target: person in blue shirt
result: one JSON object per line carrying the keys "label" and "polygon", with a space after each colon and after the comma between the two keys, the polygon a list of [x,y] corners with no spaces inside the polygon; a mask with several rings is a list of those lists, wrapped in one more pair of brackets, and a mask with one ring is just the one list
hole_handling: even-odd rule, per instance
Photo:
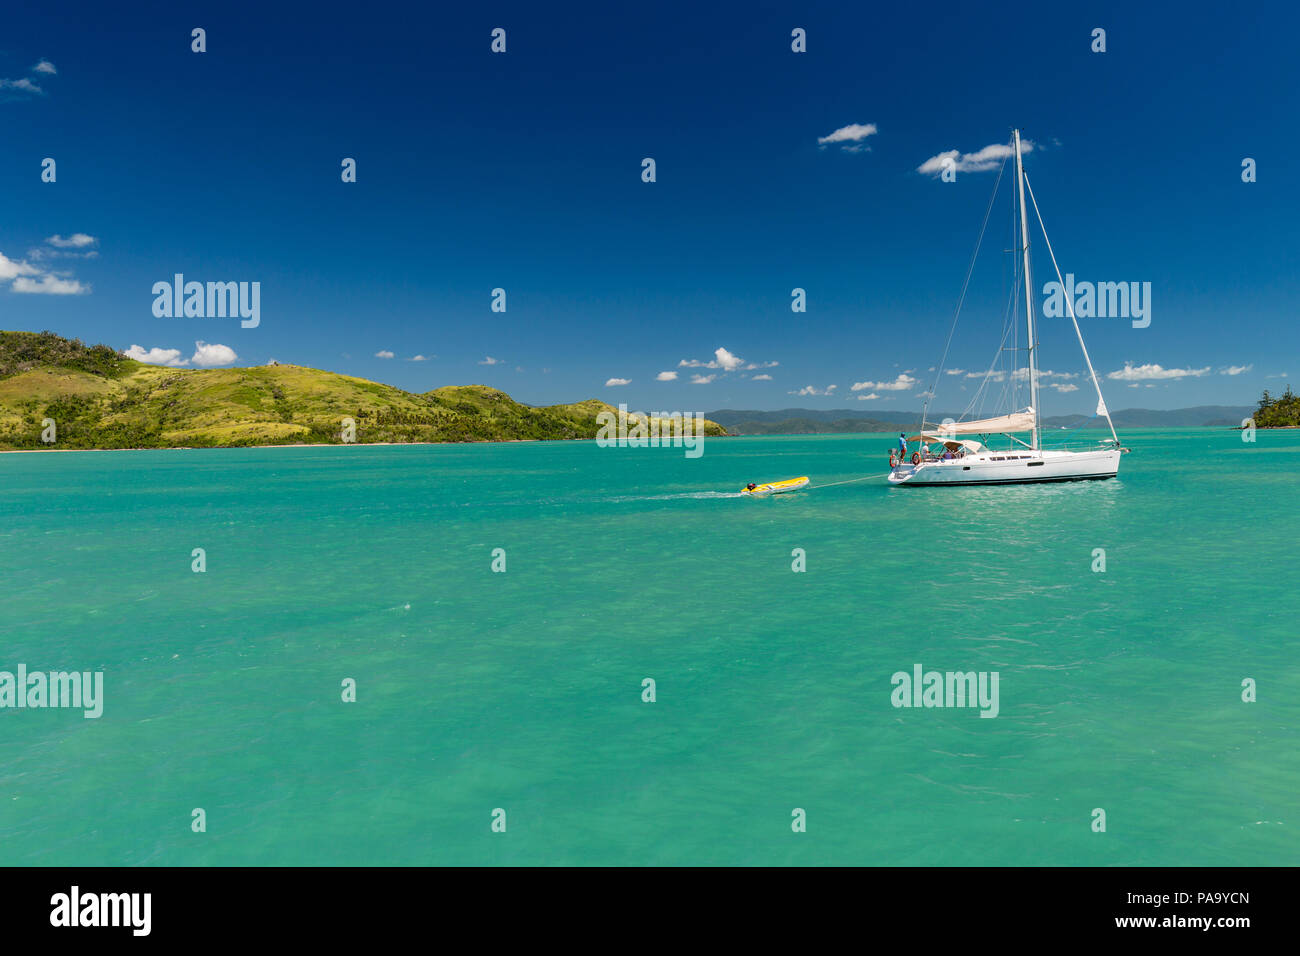
{"label": "person in blue shirt", "polygon": [[898,454],[900,459],[906,459],[908,451],[907,443],[905,433],[900,433],[899,442],[899,452]]}

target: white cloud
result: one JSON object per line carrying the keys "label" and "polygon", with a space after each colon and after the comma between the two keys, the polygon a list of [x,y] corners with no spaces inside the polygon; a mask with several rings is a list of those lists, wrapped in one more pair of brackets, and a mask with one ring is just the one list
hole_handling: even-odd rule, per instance
{"label": "white cloud", "polygon": [[24,261],[13,261],[0,253],[0,281],[7,281],[19,276],[38,275],[41,271]]}
{"label": "white cloud", "polygon": [[[918,173],[938,177],[951,162],[956,172],[979,172],[998,168],[1002,161],[1013,154],[1012,146],[1005,144],[990,144],[975,152],[963,154],[954,149],[942,152],[928,159],[917,168]],[[1035,144],[1026,138],[1021,140],[1022,153],[1032,152]]]}
{"label": "white cloud", "polygon": [[91,259],[98,258],[99,252],[93,249],[83,252],[71,251],[38,247],[29,250],[28,255],[31,260],[40,261],[50,259]]}
{"label": "white cloud", "polygon": [[[1038,375],[1040,382],[1053,378],[1063,379],[1067,380],[1077,378],[1079,374],[1073,373],[1060,373],[1050,370],[1039,370]],[[1029,372],[1027,367],[1021,367],[1014,370],[1011,374],[1012,381],[1021,382],[1027,382],[1029,378]],[[998,375],[1005,375],[999,371]],[[999,377],[998,381],[1003,380]]]}
{"label": "white cloud", "polygon": [[1051,383],[1050,387],[1056,390],[1060,393],[1067,393],[1079,390],[1078,386],[1071,383],[1061,384],[1063,383]]}
{"label": "white cloud", "polygon": [[851,386],[851,390],[856,392],[861,391],[883,390],[888,391],[900,391],[913,388],[919,381],[907,373],[901,373],[893,382],[873,382],[867,381],[855,383]]}
{"label": "white cloud", "polygon": [[609,378],[605,383],[605,387],[625,386],[630,384],[632,380],[621,378]]}
{"label": "white cloud", "polygon": [[656,377],[656,381],[672,381],[678,379],[678,373],[674,371],[661,371]]}
{"label": "white cloud", "polygon": [[230,347],[218,344],[209,344],[202,341],[195,341],[196,350],[190,361],[200,367],[211,367],[231,364],[237,360],[237,355]]}
{"label": "white cloud", "polygon": [[724,348],[719,347],[715,352],[715,358],[717,366],[727,371],[733,371],[744,364],[743,360],[734,355]]}
{"label": "white cloud", "polygon": [[177,349],[164,349],[156,347],[146,350],[137,344],[133,344],[122,353],[127,357],[146,364],[178,367],[188,364],[187,360],[181,359],[181,352]]}
{"label": "white cloud", "polygon": [[57,234],[44,240],[46,244],[53,248],[39,247],[28,250],[28,257],[34,261],[39,262],[49,259],[69,258],[74,259],[90,259],[98,257],[99,252],[92,247],[99,242],[97,238],[84,233],[76,233],[66,238]]}
{"label": "white cloud", "polygon": [[761,374],[759,375],[753,376],[752,381],[769,381],[773,380],[771,375],[765,374]]}
{"label": "white cloud", "polygon": [[843,143],[848,144],[860,144],[856,146],[851,145],[843,147],[849,151],[857,152],[865,148],[862,144],[865,139],[879,132],[875,123],[859,124],[854,123],[841,127],[826,136],[818,137],[817,143],[823,146],[831,144]]}
{"label": "white cloud", "polygon": [[386,349],[375,352],[374,357],[382,359],[391,359],[395,357],[395,352]]}
{"label": "white cloud", "polygon": [[409,359],[409,361],[420,362],[427,361],[436,356],[426,356],[422,354],[417,354]]}
{"label": "white cloud", "polygon": [[867,395],[861,395],[857,396],[858,400],[874,400],[880,398],[879,394],[873,392]]}
{"label": "white cloud", "polygon": [[1210,372],[1210,366],[1199,369],[1182,368],[1164,368],[1158,364],[1146,364],[1139,366],[1135,366],[1130,362],[1126,362],[1124,369],[1108,372],[1107,377],[1114,380],[1133,381],[1169,379],[1180,379],[1186,377],[1200,377]]}
{"label": "white cloud", "polygon": [[503,360],[489,356],[487,356],[477,364],[489,366],[500,364]]}
{"label": "white cloud", "polygon": [[1234,376],[1253,370],[1253,364],[1249,364],[1244,366],[1229,366],[1219,370],[1219,374],[1225,375]]}
{"label": "white cloud", "polygon": [[752,370],[775,367],[779,366],[779,362],[773,361],[767,361],[769,362],[755,363],[750,363],[745,366],[745,370]]}
{"label": "white cloud", "polygon": [[[966,379],[983,379],[987,376],[988,382],[999,383],[1006,381],[1009,374],[1003,370],[975,372],[964,373]],[[1078,378],[1078,373],[1060,373],[1050,370],[1040,370],[1038,374],[1040,383],[1053,378],[1066,380]],[[1010,379],[1015,382],[1028,382],[1029,375],[1027,367],[1020,367],[1010,373]]]}
{"label": "white cloud", "polygon": [[91,291],[91,286],[83,285],[79,280],[58,278],[51,274],[43,274],[38,282],[30,278],[20,277],[15,279],[12,286],[13,291],[21,293],[61,295],[71,295],[86,294]]}
{"label": "white cloud", "polygon": [[[745,361],[731,353],[724,348],[720,347],[714,352],[715,358],[707,363],[697,360],[681,360],[678,367],[719,369],[729,372],[734,371],[745,365]],[[749,367],[753,368],[764,367],[752,363]]]}
{"label": "white cloud", "polygon": [[43,94],[43,90],[26,77],[18,80],[0,79],[0,90],[17,90],[22,92],[38,94]]}
{"label": "white cloud", "polygon": [[[15,91],[24,94],[44,95],[44,90],[29,78],[22,78],[17,80],[5,79],[0,79],[0,91]],[[46,76],[55,75],[57,71],[53,64],[47,60],[42,59],[31,68],[31,73]]]}
{"label": "white cloud", "polygon": [[75,233],[66,238],[58,234],[49,237],[44,241],[57,248],[82,248],[96,244],[98,240],[94,237],[84,233]]}
{"label": "white cloud", "polygon": [[953,376],[966,374],[966,370],[958,368],[959,369],[950,369],[945,371],[945,374]]}
{"label": "white cloud", "polygon": [[[147,350],[135,343],[121,353],[129,358],[148,364],[173,367],[182,367],[192,363],[200,367],[211,367],[230,364],[237,360],[236,353],[228,346],[195,341],[196,351],[190,359],[182,359],[180,350],[154,347]],[[277,364],[274,359],[269,364]]]}
{"label": "white cloud", "polygon": [[808,385],[800,389],[789,391],[788,394],[799,396],[830,396],[836,389],[837,385],[831,385],[823,390],[811,385]]}
{"label": "white cloud", "polygon": [[714,374],[709,375],[693,374],[691,380],[691,384],[708,384],[714,381],[717,376]]}

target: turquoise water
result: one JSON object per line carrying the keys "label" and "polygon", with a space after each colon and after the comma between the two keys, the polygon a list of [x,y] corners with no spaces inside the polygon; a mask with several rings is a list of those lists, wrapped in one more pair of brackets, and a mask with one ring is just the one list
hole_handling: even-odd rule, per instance
{"label": "turquoise water", "polygon": [[[1252,446],[1230,430],[1130,431],[1119,480],[981,489],[892,489],[875,479],[760,500],[723,496],[745,483],[809,474],[814,486],[884,471],[889,436],[758,437],[709,441],[695,461],[676,449],[605,448],[579,443],[15,454],[0,456],[0,668],[103,670],[106,704],[98,721],[71,710],[0,710],[0,864],[1293,864],[1300,860],[1300,683],[1294,555],[1299,532],[1300,431],[1261,432]],[[892,707],[892,673],[924,669],[999,672],[1000,712]],[[1258,703],[1242,703],[1242,679],[1258,681]],[[807,811],[807,833],[791,832],[792,809]],[[193,808],[206,810],[207,833],[191,832]],[[192,549],[206,549],[206,573],[191,571]],[[343,679],[356,679],[357,702],[341,702]],[[807,572],[791,572],[793,548],[805,549]],[[493,809],[506,810],[506,833],[491,832]],[[506,573],[491,572],[494,548],[506,550]],[[1092,832],[1093,808],[1106,810],[1106,833]],[[645,677],[656,680],[656,702],[641,702]],[[1094,548],[1106,549],[1106,572],[1092,572]]]}

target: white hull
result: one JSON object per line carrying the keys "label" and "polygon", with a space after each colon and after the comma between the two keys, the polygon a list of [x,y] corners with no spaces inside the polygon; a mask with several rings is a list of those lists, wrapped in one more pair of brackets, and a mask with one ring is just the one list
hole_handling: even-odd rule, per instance
{"label": "white hull", "polygon": [[[887,476],[891,485],[927,486],[996,485],[1108,479],[1117,476],[1122,448],[1102,394],[1101,385],[1087,351],[1070,296],[1066,296],[1066,310],[1076,334],[1082,356],[1097,397],[1095,416],[1104,416],[1111,438],[1087,451],[1047,450],[1040,448],[1041,420],[1039,401],[1039,344],[1036,326],[1036,301],[1031,273],[1028,207],[1031,202],[1058,282],[1065,286],[1023,165],[1020,130],[1013,130],[1018,226],[1012,237],[1019,256],[1019,278],[1023,279],[1024,347],[999,350],[1025,354],[1025,368],[1014,359],[1010,382],[1024,381],[1028,387],[1028,404],[1022,408],[1018,389],[1002,397],[1011,407],[994,416],[952,421],[933,427],[927,418],[934,387],[929,390],[916,437],[900,436],[900,453],[907,455],[909,441],[926,451],[959,456],[938,459],[931,454],[899,462]],[[987,447],[988,436],[1005,436],[1021,446],[998,452]],[[966,411],[975,406],[984,407],[980,400],[995,368],[991,367]],[[970,278],[969,271],[948,338],[950,345]],[[1009,301],[1003,343],[1011,327],[1014,298]],[[973,269],[986,231],[982,228],[971,263]],[[934,370],[936,387],[944,369]],[[1015,439],[1016,434],[1028,434],[1029,441]],[[999,190],[995,184],[990,210]],[[962,436],[979,436],[979,442]]]}
{"label": "white hull", "polygon": [[1121,453],[1119,449],[1105,449],[1082,452],[1058,451],[1032,451],[1023,449],[1018,451],[996,452],[991,451],[949,460],[924,461],[919,464],[904,463],[893,469],[888,476],[889,483],[897,485],[946,485],[1005,484],[1105,479],[1117,476]]}

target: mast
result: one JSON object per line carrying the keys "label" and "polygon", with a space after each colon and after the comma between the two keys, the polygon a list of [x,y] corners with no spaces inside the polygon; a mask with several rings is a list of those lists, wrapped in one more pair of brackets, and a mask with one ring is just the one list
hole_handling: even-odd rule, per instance
{"label": "mast", "polygon": [[1031,450],[1039,450],[1040,418],[1038,396],[1038,379],[1036,365],[1037,344],[1032,290],[1025,195],[1025,180],[1022,162],[1020,133],[1018,129],[1013,131],[1014,140],[1021,232],[1026,315],[1028,338],[1028,364],[1030,387],[1030,401],[1034,417],[1034,425],[1031,435]]}

